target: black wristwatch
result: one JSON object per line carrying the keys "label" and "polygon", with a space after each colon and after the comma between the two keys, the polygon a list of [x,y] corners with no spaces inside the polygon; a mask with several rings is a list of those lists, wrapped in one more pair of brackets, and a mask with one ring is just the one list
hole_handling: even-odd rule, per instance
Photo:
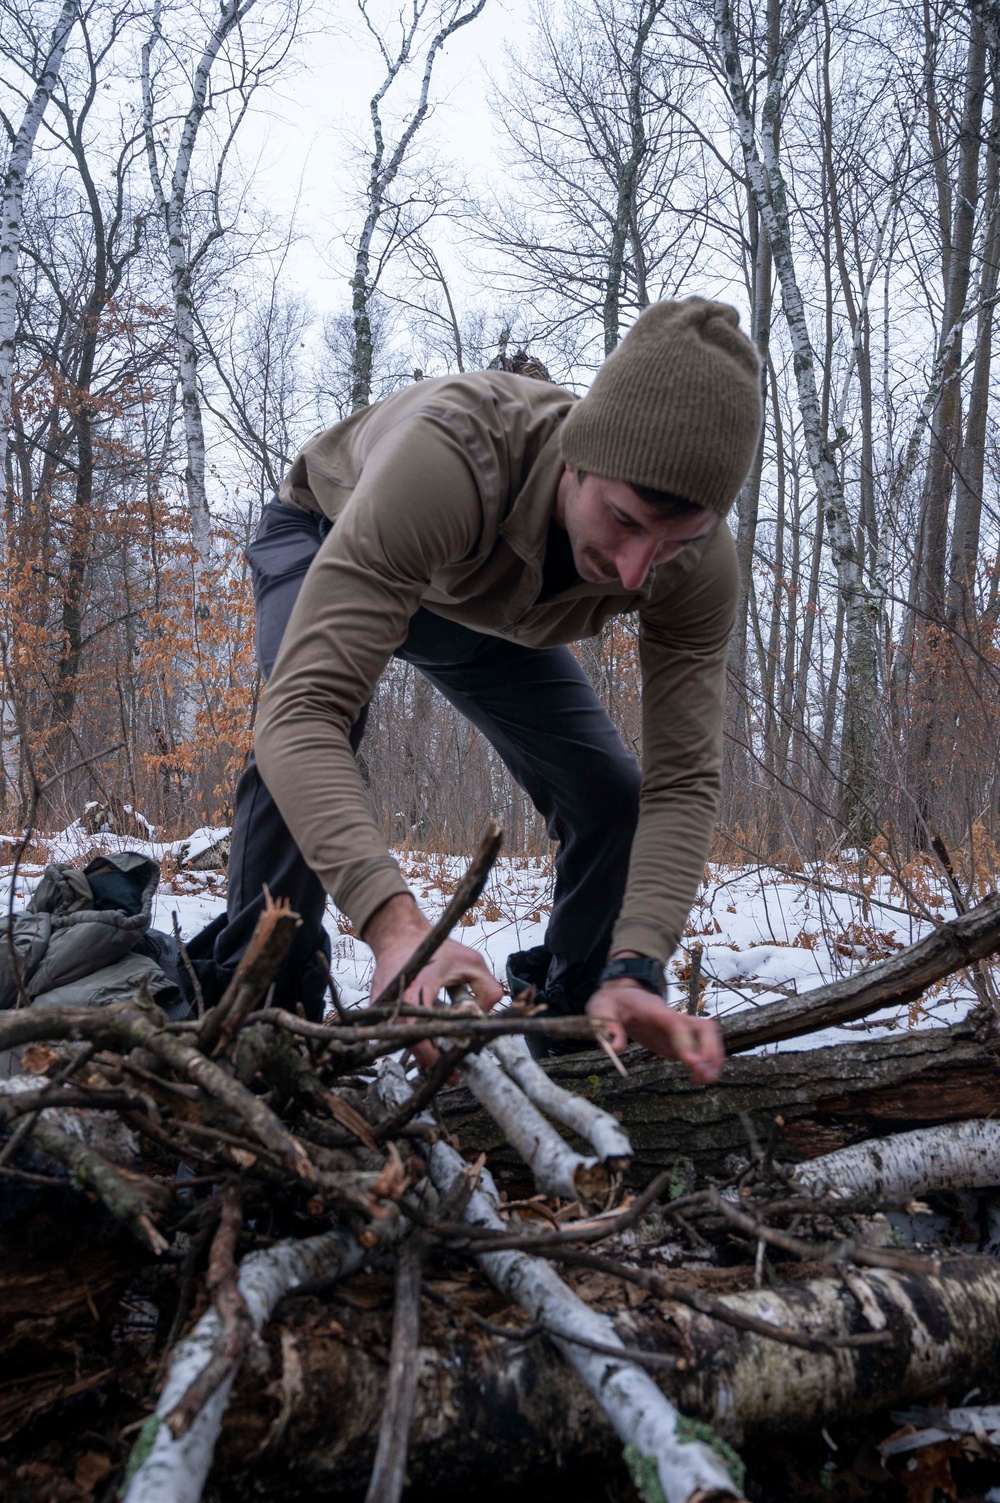
{"label": "black wristwatch", "polygon": [[599,984],[609,981],[624,978],[633,981],[647,990],[661,997],[666,996],[666,983],[664,967],[661,963],[649,957],[624,957],[610,960],[600,974]]}

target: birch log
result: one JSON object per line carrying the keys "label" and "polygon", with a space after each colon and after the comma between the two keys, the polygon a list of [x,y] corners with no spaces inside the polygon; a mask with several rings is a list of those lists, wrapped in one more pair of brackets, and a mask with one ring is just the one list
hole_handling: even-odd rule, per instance
{"label": "birch log", "polygon": [[[200,1320],[192,1333],[175,1350],[156,1410],[144,1426],[134,1448],[126,1478],[123,1503],[199,1503],[213,1458],[216,1441],[238,1367],[236,1361],[189,1428],[178,1440],[173,1437],[165,1420],[213,1356],[223,1325],[214,1306]],[[339,1279],[357,1267],[365,1254],[353,1235],[338,1229],[310,1239],[283,1242],[247,1257],[240,1267],[238,1285],[256,1333],[262,1329],[280,1299],[306,1281]],[[394,1212],[372,1227],[381,1240],[390,1240],[398,1231],[398,1213]]]}
{"label": "birch log", "polygon": [[[806,1434],[868,1414],[945,1395],[961,1398],[978,1383],[989,1398],[1000,1370],[1000,1273],[995,1258],[976,1256],[947,1260],[937,1274],[850,1273],[848,1283],[834,1277],[723,1297],[726,1304],[758,1318],[791,1324],[806,1332],[854,1335],[878,1328],[890,1330],[892,1342],[813,1354],[741,1332],[678,1305],[650,1298],[638,1306],[610,1311],[608,1318],[625,1344],[684,1359],[674,1370],[657,1368],[657,1383],[682,1412],[721,1431],[734,1444],[766,1447],[777,1434]],[[424,1300],[420,1372],[408,1463],[410,1482],[427,1492],[476,1487],[487,1473],[534,1497],[559,1473],[561,1491],[575,1483],[590,1486],[612,1476],[621,1450],[592,1393],[547,1340],[498,1338],[482,1332],[452,1289],[447,1307]],[[365,1488],[385,1397],[388,1314],[337,1306],[338,1329],[332,1333],[330,1304],[305,1295],[282,1327],[271,1332],[273,1348],[285,1356],[281,1417],[275,1422],[278,1401],[255,1382],[240,1389],[228,1419],[219,1472],[234,1489],[251,1475],[258,1496],[279,1496],[277,1489],[333,1496]],[[245,1457],[264,1442],[250,1472]],[[514,1332],[511,1316],[493,1315]]]}
{"label": "birch log", "polygon": [[929,1128],[872,1141],[858,1143],[799,1166],[794,1175],[800,1185],[819,1194],[834,1190],[889,1199],[916,1197],[933,1192],[1000,1187],[1000,1121],[979,1119]]}
{"label": "birch log", "polygon": [[462,1077],[471,1092],[499,1126],[503,1135],[530,1168],[541,1193],[592,1204],[606,1195],[609,1185],[608,1173],[596,1158],[583,1156],[572,1149],[532,1103],[516,1083],[508,1077],[493,1057],[472,1055],[461,1066]]}
{"label": "birch log", "polygon": [[498,1039],[489,1049],[499,1060],[505,1071],[540,1110],[590,1143],[599,1159],[610,1169],[623,1169],[632,1155],[631,1144],[617,1119],[577,1093],[568,1091],[556,1083],[532,1057],[522,1036]]}

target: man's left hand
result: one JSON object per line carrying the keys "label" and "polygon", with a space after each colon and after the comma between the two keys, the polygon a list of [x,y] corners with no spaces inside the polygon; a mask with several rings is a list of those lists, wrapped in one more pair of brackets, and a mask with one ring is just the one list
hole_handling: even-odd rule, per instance
{"label": "man's left hand", "polygon": [[708,1085],[719,1078],[725,1058],[721,1033],[715,1019],[692,1016],[677,1011],[650,991],[624,978],[603,983],[586,1005],[586,1014],[606,1022],[608,1040],[617,1053],[623,1052],[630,1038],[659,1056],[677,1060],[685,1066],[693,1082]]}

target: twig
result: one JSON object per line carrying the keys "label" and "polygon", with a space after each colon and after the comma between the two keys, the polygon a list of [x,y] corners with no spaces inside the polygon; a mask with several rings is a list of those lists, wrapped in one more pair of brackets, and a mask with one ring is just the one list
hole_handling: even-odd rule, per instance
{"label": "twig", "polygon": [[[930,845],[942,868],[950,890],[957,914],[961,916],[968,911],[968,905],[960,887],[947,846],[939,833],[931,835]],[[983,1008],[992,1013],[1000,1012],[996,990],[984,961],[980,960],[968,969],[969,978]]]}
{"label": "twig", "polygon": [[419,1113],[427,1107],[441,1088],[446,1085],[456,1068],[477,1045],[471,1041],[456,1046],[440,1053],[436,1061],[423,1077],[407,1103],[401,1107],[389,1118],[381,1122],[374,1130],[375,1142],[382,1143],[395,1136]]}
{"label": "twig", "polygon": [[[639,1220],[649,1207],[668,1192],[675,1172],[671,1169],[656,1176],[628,1209],[618,1213],[572,1224],[557,1232],[538,1232],[518,1233],[449,1221],[439,1218],[420,1222],[428,1232],[451,1243],[488,1245],[489,1250],[543,1250],[548,1247],[601,1241],[626,1231]],[[700,1191],[663,1205],[662,1214],[682,1221],[682,1211],[696,1205],[706,1206],[709,1191]],[[404,1213],[415,1217],[416,1213],[404,1207]]]}
{"label": "twig", "polygon": [[217,1056],[225,1051],[234,1036],[265,995],[290,945],[301,920],[284,899],[274,902],[265,887],[265,906],[259,916],[251,939],[220,1002],[204,1017],[199,1035],[199,1042],[204,1052]]}
{"label": "twig", "polygon": [[851,1262],[863,1266],[924,1275],[938,1271],[938,1262],[936,1258],[871,1247],[851,1239],[840,1239],[825,1245],[809,1243],[759,1222],[726,1201],[716,1191],[709,1191],[711,1208],[749,1237],[765,1242],[806,1261],[818,1260],[833,1264]]}
{"label": "twig", "polygon": [[166,1418],[166,1423],[175,1439],[182,1437],[234,1366],[242,1360],[253,1331],[253,1326],[247,1306],[239,1287],[235,1253],[243,1222],[241,1197],[238,1187],[230,1184],[223,1193],[218,1227],[213,1240],[209,1258],[207,1285],[220,1319],[221,1329],[208,1363],[193,1381]]}
{"label": "twig", "polygon": [[181,959],[192,985],[192,993],[195,1001],[196,1017],[199,1021],[204,1017],[205,1011],[204,998],[200,982],[182,938],[176,910],[172,910],[172,926],[175,939]]}
{"label": "twig", "polygon": [[263,1145],[278,1155],[300,1180],[315,1184],[315,1171],[301,1145],[268,1105],[183,1038],[166,1031],[164,1016],[141,987],[137,1000],[98,1008],[44,1008],[12,1013],[0,1018],[0,1048],[41,1039],[84,1038],[106,1047],[149,1049],[175,1071],[232,1112]]}
{"label": "twig", "polygon": [[198,1210],[209,1219],[194,1234],[179,1270],[177,1301],[169,1330],[163,1348],[163,1353],[158,1371],[158,1382],[162,1381],[173,1350],[190,1312],[196,1283],[196,1267],[206,1247],[213,1237],[215,1228],[218,1224],[218,1204],[214,1197],[210,1201],[202,1203]]}
{"label": "twig", "polygon": [[787,1326],[778,1325],[729,1307],[723,1301],[685,1287],[661,1275],[598,1255],[566,1249],[551,1249],[541,1255],[571,1266],[589,1269],[616,1277],[645,1289],[659,1299],[675,1302],[728,1325],[775,1341],[811,1352],[824,1352],[844,1347],[880,1344],[892,1339],[889,1332],[865,1333],[861,1336],[833,1337],[828,1338],[808,1336]]}
{"label": "twig", "polygon": [[700,995],[700,983],[703,954],[703,948],[700,944],[696,944],[691,947],[690,956],[689,994],[686,1009],[688,1015],[694,1016],[698,1014]]}
{"label": "twig", "polygon": [[499,853],[504,832],[495,820],[491,820],[475,856],[444,911],[401,970],[373,1001],[373,1006],[379,1008],[397,1000],[431,959],[459,920],[479,898]]}
{"label": "twig", "polygon": [[[397,1051],[428,1039],[466,1036],[484,1040],[510,1034],[528,1034],[559,1038],[595,1038],[600,1027],[600,1023],[584,1015],[578,1016],[550,1017],[543,1015],[528,1018],[510,1013],[484,1017],[460,1014],[457,1018],[453,1009],[443,1020],[439,1010],[425,1019],[409,1022],[360,1024],[347,1027],[316,1024],[279,1009],[264,1009],[251,1014],[244,1021],[246,1026],[261,1022],[270,1023],[307,1039],[322,1040],[330,1046],[347,1050],[366,1043],[385,1044],[371,1058]],[[4,1033],[4,1020],[0,1019],[0,1044]]]}
{"label": "twig", "polygon": [[395,1300],[385,1403],[379,1428],[375,1459],[364,1503],[398,1503],[404,1486],[409,1437],[416,1394],[419,1351],[419,1306],[422,1277],[423,1245],[418,1235],[408,1239],[401,1247],[396,1265]]}
{"label": "twig", "polygon": [[348,1015],[342,1004],[337,986],[324,950],[316,950],[316,961],[325,972],[333,1006],[341,1023],[348,1022]]}
{"label": "twig", "polygon": [[47,1109],[66,1109],[70,1108],[100,1111],[142,1109],[144,1099],[134,1093],[118,1088],[104,1090],[84,1087],[66,1089],[51,1085],[34,1091],[0,1095],[0,1128],[26,1114],[36,1114]]}

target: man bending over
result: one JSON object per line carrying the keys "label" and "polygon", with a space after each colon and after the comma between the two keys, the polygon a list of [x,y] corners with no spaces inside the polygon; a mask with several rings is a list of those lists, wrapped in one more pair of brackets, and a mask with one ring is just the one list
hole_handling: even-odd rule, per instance
{"label": "man bending over", "polygon": [[[369,701],[391,656],[410,662],[485,735],[544,818],[557,848],[553,906],[544,947],[510,957],[512,990],[534,982],[551,1011],[600,1017],[619,1051],[629,1038],[683,1063],[698,1082],[717,1078],[724,1055],[716,1022],[678,1013],[664,1003],[664,966],[678,943],[709,852],[719,795],[726,656],[739,583],[735,552],[725,518],[754,459],[761,423],[759,361],[731,306],[694,298],[657,304],[645,311],[581,399],[556,386],[505,372],[486,371],[417,382],[314,437],[300,450],[248,553],[254,575],[258,654],[266,684],[250,763],[239,785],[230,866],[229,912],[201,974],[221,987],[246,945],[261,907],[262,885],[289,899],[304,921],[276,983],[275,1002],[320,1014],[326,977],[316,959],[327,892],[374,952],[376,994],[408,959],[428,927],[384,839],[355,761]],[[609,618],[638,615],[643,727],[642,774],[566,644],[598,634]],[[480,952],[448,940],[408,991],[413,1001],[465,982],[485,1008],[502,995]]]}

